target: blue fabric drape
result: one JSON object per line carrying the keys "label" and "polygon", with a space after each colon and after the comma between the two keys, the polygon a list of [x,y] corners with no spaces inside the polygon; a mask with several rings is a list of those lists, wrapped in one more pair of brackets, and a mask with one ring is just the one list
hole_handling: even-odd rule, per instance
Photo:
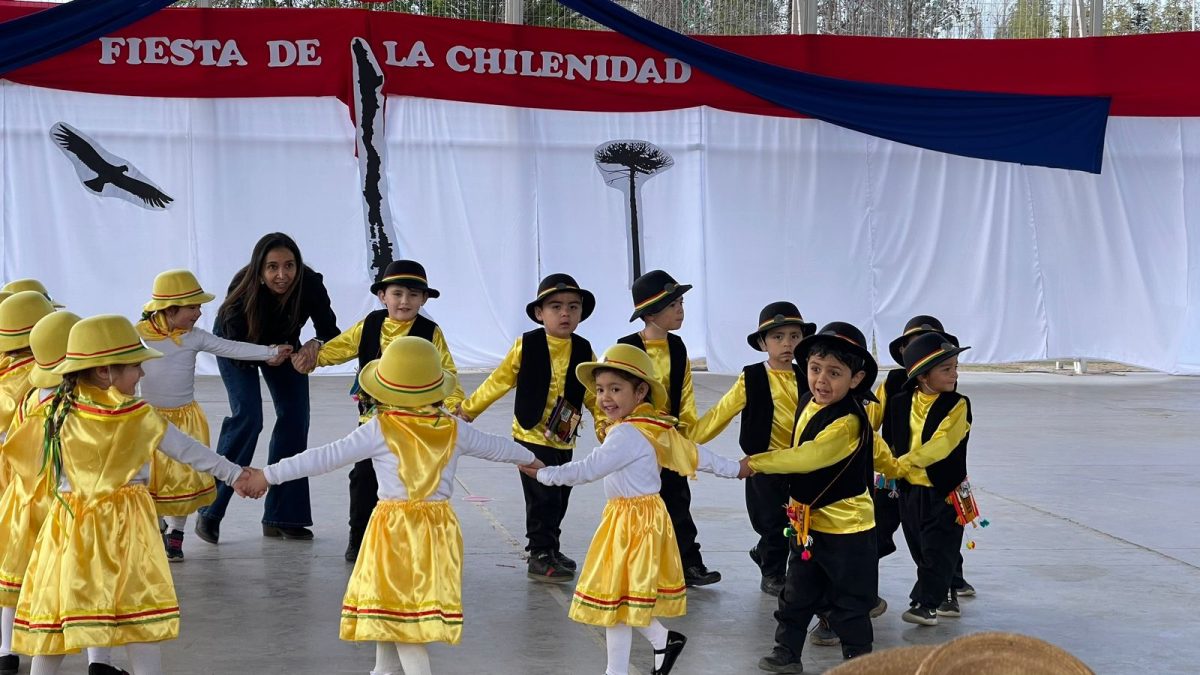
{"label": "blue fabric drape", "polygon": [[558,0],[562,4],[618,32],[734,86],[793,111],[866,134],[923,148],[969,157],[1100,173],[1110,99],[1105,97],[1026,95],[931,89],[852,81],[815,75],[759,61],[708,44],[670,30],[645,19],[609,0]]}
{"label": "blue fabric drape", "polygon": [[0,75],[76,48],[135,22],[171,4],[175,0],[74,0],[67,3],[43,10],[27,16],[0,23]]}

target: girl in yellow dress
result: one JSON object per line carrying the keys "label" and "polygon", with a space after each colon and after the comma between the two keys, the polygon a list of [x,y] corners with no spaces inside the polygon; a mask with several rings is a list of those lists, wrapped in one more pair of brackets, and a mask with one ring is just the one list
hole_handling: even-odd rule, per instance
{"label": "girl in yellow dress", "polygon": [[575,371],[580,382],[596,393],[596,403],[611,422],[604,433],[603,443],[584,459],[559,466],[520,470],[545,485],[579,485],[603,478],[607,502],[574,592],[568,617],[578,622],[606,627],[607,675],[627,675],[634,626],[651,642],[655,653],[653,675],[669,674],[687,638],[662,626],[657,617],[674,617],[686,614],[685,582],[677,541],[660,493],[662,468],[693,478],[698,469],[726,478],[743,478],[750,473],[736,461],[716,455],[684,438],[675,428],[676,420],[655,412],[666,404],[667,392],[655,374],[653,363],[647,353],[631,345],[618,344],[608,349],[600,361],[580,364]]}
{"label": "girl in yellow dress", "polygon": [[236,466],[176,429],[133,393],[142,375],[140,364],[161,354],[144,346],[130,321],[114,314],[82,319],[70,329],[66,357],[53,371],[64,378],[44,411],[44,464],[51,477],[54,502],[39,533],[17,601],[13,651],[34,655],[31,675],[54,675],[66,654],[88,647],[126,646],[135,675],[161,674],[160,641],[177,638],[179,609],[158,530],[153,500],[147,489],[150,463],[156,448],[200,471],[209,472],[241,491],[253,471]]}
{"label": "girl in yellow dress", "polygon": [[446,413],[439,405],[456,389],[457,377],[443,369],[440,353],[430,341],[409,335],[392,340],[384,350],[382,358],[367,363],[359,372],[359,386],[377,402],[373,418],[342,439],[271,464],[246,483],[254,491],[306,476],[318,475],[370,458],[377,474],[379,501],[370,518],[343,601],[340,629],[341,640],[377,643],[377,661],[372,675],[427,675],[432,671],[424,644],[434,642],[459,643],[463,620],[461,595],[462,539],[457,517],[449,504],[458,458],[463,455],[512,464],[541,466],[532,453],[509,438],[486,434]]}
{"label": "girl in yellow dress", "polygon": [[[144,363],[145,376],[141,382],[141,395],[169,422],[205,446],[210,446],[209,425],[203,410],[194,397],[196,354],[206,352],[231,359],[264,361],[277,366],[291,354],[291,345],[266,346],[223,339],[195,326],[201,314],[201,305],[213,300],[215,296],[205,292],[191,271],[179,269],[162,272],[154,280],[151,300],[143,306],[143,319],[136,324],[139,335],[163,354],[163,358]],[[164,541],[169,563],[184,560],[182,545],[188,515],[213,502],[217,488],[212,476],[197,471],[159,451],[154,454],[149,489],[159,516],[165,519]]]}
{"label": "girl in yellow dress", "polygon": [[[30,389],[28,375],[34,364],[34,358],[29,348],[29,335],[34,325],[38,320],[54,311],[53,306],[44,296],[33,291],[22,291],[11,295],[0,302],[0,441],[7,430],[18,406]],[[10,480],[11,470],[7,461],[0,457],[0,490],[4,489]],[[0,539],[0,546],[5,546],[4,542]]]}

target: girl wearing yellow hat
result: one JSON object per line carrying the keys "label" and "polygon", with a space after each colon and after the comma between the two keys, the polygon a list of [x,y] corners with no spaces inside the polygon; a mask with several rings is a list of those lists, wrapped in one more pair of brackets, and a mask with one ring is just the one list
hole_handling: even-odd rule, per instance
{"label": "girl wearing yellow hat", "polygon": [[[54,311],[53,307],[45,297],[33,291],[23,291],[14,293],[0,302],[0,440],[2,440],[18,406],[30,389],[28,375],[34,364],[34,358],[29,347],[29,334],[38,320]],[[0,491],[8,484],[11,470],[6,462],[0,461]]]}
{"label": "girl wearing yellow hat", "polygon": [[370,458],[377,474],[379,501],[370,518],[343,601],[340,629],[341,640],[377,643],[376,675],[403,672],[407,675],[430,674],[426,642],[460,642],[463,618],[461,595],[462,539],[457,517],[449,504],[457,462],[461,455],[533,467],[541,466],[532,452],[508,438],[486,434],[446,413],[439,405],[456,390],[457,377],[442,367],[441,355],[431,342],[411,335],[394,339],[384,350],[382,357],[367,364],[359,373],[359,386],[378,403],[375,416],[343,439],[273,463],[247,482],[251,490],[328,472]]}
{"label": "girl wearing yellow hat", "polygon": [[546,486],[578,485],[603,479],[608,500],[574,592],[568,617],[578,622],[606,627],[609,675],[624,675],[628,672],[633,626],[653,644],[655,658],[653,674],[668,674],[687,640],[682,634],[667,630],[657,619],[686,614],[685,582],[678,544],[660,493],[662,468],[693,478],[698,469],[726,478],[745,478],[750,470],[742,470],[737,461],[716,455],[686,439],[676,429],[676,420],[656,412],[664,407],[668,392],[656,376],[652,359],[636,346],[618,344],[608,349],[599,361],[580,364],[575,371],[580,382],[595,393],[597,405],[613,424],[604,432],[603,444],[582,460],[552,467],[520,469]]}
{"label": "girl wearing yellow hat", "polygon": [[[139,335],[163,354],[163,358],[144,363],[145,376],[141,382],[141,394],[160,414],[182,431],[206,446],[210,445],[209,424],[203,410],[194,397],[196,356],[200,351],[235,360],[265,361],[270,365],[279,365],[292,354],[291,345],[271,346],[227,340],[195,326],[201,315],[201,305],[212,301],[215,296],[204,291],[195,276],[189,270],[177,269],[164,272],[155,277],[151,300],[144,305],[142,319],[136,325]],[[172,459],[161,452],[155,452],[149,488],[159,516],[164,517],[167,525],[164,540],[168,561],[176,562],[184,560],[182,544],[188,515],[213,502],[217,488],[213,478]]]}
{"label": "girl wearing yellow hat", "polygon": [[252,471],[231,463],[179,431],[134,394],[142,373],[140,364],[161,354],[143,344],[132,324],[120,315],[101,315],[79,321],[70,329],[65,357],[52,371],[63,378],[44,412],[44,461],[51,478],[55,501],[38,536],[17,601],[13,651],[35,655],[31,673],[55,674],[65,655],[84,648],[126,646],[135,673],[161,673],[161,652],[157,642],[177,638],[179,611],[171,577],[157,531],[154,504],[147,489],[150,463],[156,448],[201,471],[209,472],[242,491]]}

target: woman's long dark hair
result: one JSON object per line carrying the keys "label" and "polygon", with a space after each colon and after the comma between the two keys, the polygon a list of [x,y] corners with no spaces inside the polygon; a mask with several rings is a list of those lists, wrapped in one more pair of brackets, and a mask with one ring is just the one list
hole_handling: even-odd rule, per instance
{"label": "woman's long dark hair", "polygon": [[[300,304],[305,268],[299,247],[289,235],[274,231],[262,237],[256,244],[252,252],[250,263],[236,274],[237,284],[228,294],[218,311],[217,322],[222,323],[230,312],[240,311],[245,315],[248,329],[245,339],[250,342],[255,342],[263,335],[263,303],[275,299],[283,306],[283,318],[290,330],[299,324]],[[280,248],[287,249],[294,255],[296,266],[296,275],[287,292],[280,298],[262,285],[262,277],[268,252]]]}

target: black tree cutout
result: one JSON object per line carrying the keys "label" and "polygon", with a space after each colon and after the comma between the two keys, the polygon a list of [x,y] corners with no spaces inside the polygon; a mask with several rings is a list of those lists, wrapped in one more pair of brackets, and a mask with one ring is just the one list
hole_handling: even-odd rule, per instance
{"label": "black tree cutout", "polygon": [[387,190],[380,149],[384,144],[382,131],[383,113],[382,89],[384,82],[383,72],[366,42],[361,38],[353,38],[352,43],[356,87],[355,114],[358,137],[360,170],[370,253],[371,278],[375,280],[393,259],[394,253],[388,234],[391,219],[386,200]]}
{"label": "black tree cutout", "polygon": [[650,142],[638,140],[613,140],[598,146],[594,154],[598,169],[608,186],[622,191],[627,197],[627,208],[626,213],[628,250],[631,263],[631,274],[630,283],[642,274],[645,266],[644,253],[638,209],[638,194],[642,185],[647,179],[672,167],[674,162],[672,157],[660,148]]}

